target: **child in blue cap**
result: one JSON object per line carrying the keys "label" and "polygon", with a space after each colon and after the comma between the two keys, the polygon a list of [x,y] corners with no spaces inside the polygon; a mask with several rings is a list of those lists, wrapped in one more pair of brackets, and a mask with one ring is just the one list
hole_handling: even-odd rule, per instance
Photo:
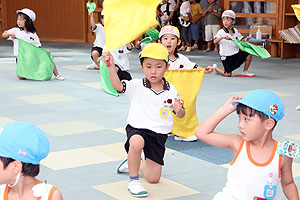
{"label": "child in blue cap", "polygon": [[38,180],[35,178],[39,173],[40,168],[39,167],[40,161],[48,155],[50,147],[48,139],[44,133],[36,126],[28,123],[20,122],[12,122],[14,123],[9,123],[0,128],[0,200],[8,200],[12,199],[16,200],[21,199],[31,200],[35,199],[44,200],[63,200],[62,196],[59,190],[54,186],[42,181]]}
{"label": "child in blue cap", "polygon": [[[280,144],[277,140],[273,139],[272,133],[277,123],[284,115],[284,107],[282,102],[278,96],[272,92],[267,90],[259,89],[250,92],[242,98],[236,97],[232,97],[218,110],[201,124],[196,131],[196,134],[199,139],[209,144],[217,147],[231,149],[235,157],[230,164],[227,176],[227,183],[222,192],[216,194],[213,200],[218,200],[222,199],[231,200],[237,199],[242,200],[263,199],[270,200],[275,198],[277,186],[280,181],[284,193],[288,199],[299,199],[298,191],[292,175],[292,166],[293,158],[299,156],[299,145],[292,142],[287,141]],[[239,117],[238,127],[241,134],[224,134],[213,131],[218,124],[235,110]]]}

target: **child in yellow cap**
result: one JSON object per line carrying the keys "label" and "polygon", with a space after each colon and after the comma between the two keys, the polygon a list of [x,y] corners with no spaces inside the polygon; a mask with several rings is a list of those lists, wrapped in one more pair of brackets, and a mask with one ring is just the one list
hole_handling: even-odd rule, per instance
{"label": "child in yellow cap", "polygon": [[[167,49],[169,56],[169,62],[170,66],[169,69],[191,69],[202,68],[202,67],[193,62],[189,60],[189,58],[179,53],[178,52],[177,47],[181,44],[180,35],[178,28],[173,26],[164,26],[161,30],[159,34],[159,43],[160,43]],[[210,65],[208,68],[207,66],[205,73],[210,73],[214,70]]]}
{"label": "child in yellow cap", "polygon": [[[165,151],[165,143],[169,134],[173,128],[173,118],[172,111],[177,117],[182,118],[185,114],[185,110],[180,100],[178,93],[173,85],[168,82],[164,77],[164,73],[168,70],[168,53],[165,47],[158,43],[151,43],[144,48],[140,55],[140,60],[143,71],[146,77],[142,79],[133,79],[129,81],[125,80],[120,81],[114,68],[114,61],[112,56],[109,52],[103,53],[103,60],[110,63],[109,70],[110,78],[114,89],[124,94],[129,98],[131,105],[127,120],[128,125],[126,126],[127,140],[125,144],[125,148],[128,154],[128,159],[124,160],[117,168],[117,173],[129,172],[129,182],[128,189],[131,194],[136,197],[145,197],[149,193],[144,189],[139,180],[139,169],[149,183],[158,183],[161,176],[162,167],[164,163],[163,159]],[[141,161],[141,154],[143,150],[146,159]]]}

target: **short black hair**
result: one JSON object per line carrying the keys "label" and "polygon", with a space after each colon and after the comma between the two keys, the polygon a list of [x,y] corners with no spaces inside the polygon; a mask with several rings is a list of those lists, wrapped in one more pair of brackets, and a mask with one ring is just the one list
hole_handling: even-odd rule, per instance
{"label": "short black hair", "polygon": [[[143,57],[141,58],[140,59],[141,66],[143,64],[145,57]],[[166,62],[166,65],[168,65],[168,62],[164,60],[162,60]]]}
{"label": "short black hair", "polygon": [[[40,170],[40,166],[39,164],[35,165],[35,164],[21,162],[22,164],[22,174],[25,176],[35,177],[39,174]],[[15,161],[15,160],[11,158],[1,157],[0,155],[0,159],[2,162],[5,170],[10,163]]]}
{"label": "short black hair", "polygon": [[[36,32],[36,30],[32,20],[31,20],[29,16],[21,12],[20,12],[16,15],[18,16],[22,16],[25,20],[25,27],[27,30],[28,31],[34,33]],[[17,25],[16,25],[17,27],[19,26]]]}
{"label": "short black hair", "polygon": [[[255,116],[253,115],[258,115],[259,118],[263,121],[264,121],[270,118],[269,116],[262,112],[256,110],[250,107],[240,103],[237,106],[236,111],[238,115],[241,113],[242,113],[250,117]],[[275,127],[277,123],[275,119],[274,118],[275,124],[273,128]]]}

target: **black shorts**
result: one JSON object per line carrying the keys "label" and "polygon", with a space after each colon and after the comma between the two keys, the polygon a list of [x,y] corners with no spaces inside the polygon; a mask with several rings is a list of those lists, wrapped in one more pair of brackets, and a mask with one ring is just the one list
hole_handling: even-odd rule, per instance
{"label": "black shorts", "polygon": [[223,63],[224,70],[226,73],[230,73],[234,70],[238,68],[244,63],[246,59],[249,54],[250,53],[248,53],[244,51],[239,50],[239,52],[233,55],[224,57],[227,59],[223,60],[221,58],[222,65]]}
{"label": "black shorts", "polygon": [[115,66],[119,68],[119,69],[117,73],[118,76],[120,80],[131,80],[132,78],[129,72],[125,71],[122,71],[118,65]]}
{"label": "black shorts", "polygon": [[[94,46],[96,47],[92,47],[91,52],[92,53],[93,51],[97,51],[99,54],[100,57],[102,55],[103,49],[100,47]],[[91,58],[93,61],[93,58],[91,54]]]}
{"label": "black shorts", "polygon": [[144,150],[145,159],[147,158],[161,165],[165,165],[163,160],[165,152],[165,144],[168,137],[168,135],[166,134],[160,134],[150,130],[146,129],[139,129],[135,128],[128,124],[126,127],[127,139],[127,140],[124,146],[128,154],[129,148],[129,139],[134,135],[139,135],[143,137],[144,141],[144,145],[143,152]]}

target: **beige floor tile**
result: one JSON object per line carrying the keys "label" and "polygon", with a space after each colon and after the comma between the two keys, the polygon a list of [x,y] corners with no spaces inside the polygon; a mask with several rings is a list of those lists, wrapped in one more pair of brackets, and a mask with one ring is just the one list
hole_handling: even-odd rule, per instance
{"label": "beige floor tile", "polygon": [[[118,143],[103,145],[100,146],[88,147],[93,150],[104,154],[117,160],[123,160],[127,158],[127,154],[124,148],[124,143],[122,142],[123,143]],[[170,153],[175,152],[174,150],[167,148],[166,149],[166,153]]]}
{"label": "beige floor tile", "polygon": [[86,86],[91,87],[97,89],[103,89],[101,84],[100,81],[100,80],[97,82],[92,82],[86,83],[82,83],[80,84]]}
{"label": "beige floor tile", "polygon": [[77,100],[77,99],[63,94],[57,93],[54,93],[50,94],[34,95],[28,96],[24,96],[18,97],[16,98],[32,104],[41,104],[52,103],[61,102]]}
{"label": "beige floor tile", "polygon": [[291,139],[294,140],[300,141],[300,134],[296,134],[294,135],[284,136]]}
{"label": "beige floor tile", "polygon": [[65,122],[50,124],[40,125],[39,128],[40,128],[47,133],[57,136],[68,135],[82,133],[90,132],[94,131],[98,131],[108,129],[106,128],[89,122],[84,120],[80,120],[76,121],[73,121]]}
{"label": "beige floor tile", "polygon": [[2,126],[8,123],[13,122],[14,122],[14,120],[7,118],[0,118],[0,126]]}
{"label": "beige floor tile", "polygon": [[71,66],[62,66],[62,68],[68,69],[76,71],[86,71],[86,65],[73,65]]}
{"label": "beige floor tile", "polygon": [[85,166],[90,165],[102,163],[115,161],[117,160],[104,154],[100,152],[94,150],[90,148],[78,148],[80,149],[64,150],[66,151],[51,152],[47,157],[47,158],[41,161],[41,164],[45,166],[54,170],[58,170],[77,167]]}
{"label": "beige floor tile", "polygon": [[[157,184],[152,184],[148,183],[145,179],[141,179],[141,181],[144,187],[148,192],[148,197],[142,199],[148,199],[157,200],[173,198],[179,197],[196,194],[199,194],[200,192],[180,184],[170,180],[162,177],[159,183]],[[126,181],[116,182],[108,184],[94,186],[92,187],[117,199],[127,200],[131,200],[134,199],[130,194],[127,189],[128,183],[127,179]]]}
{"label": "beige floor tile", "polygon": [[[269,90],[271,91],[278,95],[279,97],[290,96],[295,96],[295,94],[286,93],[273,90]],[[244,96],[249,92],[253,90],[251,90],[247,91],[233,92],[231,92],[231,94],[240,96]]]}
{"label": "beige floor tile", "polygon": [[126,133],[125,128],[118,128],[114,129],[111,129],[115,131],[126,135]]}

